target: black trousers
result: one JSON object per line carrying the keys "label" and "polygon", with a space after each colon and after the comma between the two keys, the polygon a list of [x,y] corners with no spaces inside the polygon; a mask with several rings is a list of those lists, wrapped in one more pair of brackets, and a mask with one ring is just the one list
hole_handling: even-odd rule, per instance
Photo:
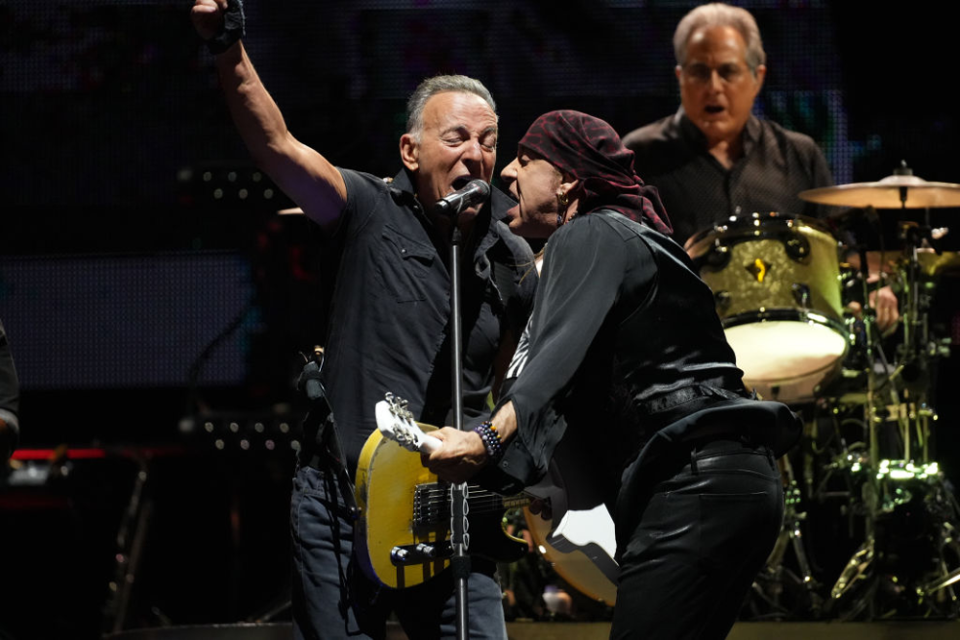
{"label": "black trousers", "polygon": [[660,461],[653,472],[629,468],[624,475],[624,495],[629,495],[637,504],[617,504],[618,517],[629,517],[634,524],[627,540],[618,540],[618,548],[623,549],[618,595],[610,638],[655,639],[718,639],[727,637],[753,581],[770,554],[783,522],[783,497],[781,481],[773,456],[765,446],[751,446],[740,441],[720,439],[684,447],[673,459]]}

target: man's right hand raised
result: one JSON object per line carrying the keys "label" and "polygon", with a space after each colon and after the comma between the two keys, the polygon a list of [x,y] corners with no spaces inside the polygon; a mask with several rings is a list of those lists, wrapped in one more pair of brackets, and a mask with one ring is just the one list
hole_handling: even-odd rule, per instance
{"label": "man's right hand raised", "polygon": [[205,41],[210,40],[220,34],[224,26],[224,14],[227,4],[227,0],[196,0],[191,11],[191,19],[195,29],[200,37]]}
{"label": "man's right hand raised", "polygon": [[216,66],[227,105],[236,126],[256,164],[269,175],[280,188],[303,209],[304,213],[322,227],[334,229],[346,202],[346,186],[340,172],[317,151],[301,143],[291,134],[277,105],[261,82],[243,46],[242,39],[245,27],[242,0],[195,0],[190,14],[195,29],[216,57]]}

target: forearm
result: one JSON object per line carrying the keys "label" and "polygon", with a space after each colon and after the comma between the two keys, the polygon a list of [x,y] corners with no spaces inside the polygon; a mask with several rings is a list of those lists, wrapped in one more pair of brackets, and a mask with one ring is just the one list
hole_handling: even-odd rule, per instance
{"label": "forearm", "polygon": [[319,153],[298,141],[291,133],[279,108],[261,81],[241,41],[217,56],[216,63],[225,100],[234,123],[253,159],[309,216],[321,225],[329,225],[337,220],[346,200],[346,188],[340,172]]}
{"label": "forearm", "polygon": [[248,149],[258,164],[266,170],[266,166],[276,163],[285,155],[289,155],[294,142],[279,108],[267,91],[255,69],[241,41],[216,57],[216,64],[224,97],[234,123]]}
{"label": "forearm", "polygon": [[491,423],[496,430],[500,437],[502,442],[506,444],[514,437],[517,430],[517,419],[515,410],[512,401],[507,401],[495,414],[491,419]]}

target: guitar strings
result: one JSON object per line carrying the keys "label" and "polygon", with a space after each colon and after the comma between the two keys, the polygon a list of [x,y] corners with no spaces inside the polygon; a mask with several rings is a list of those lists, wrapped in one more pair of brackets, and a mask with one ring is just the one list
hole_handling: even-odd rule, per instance
{"label": "guitar strings", "polygon": [[[530,503],[530,499],[525,497],[512,497],[506,498],[488,490],[472,487],[468,487],[467,499],[470,512],[479,514],[507,509],[507,508],[524,506]],[[418,504],[421,517],[425,519],[429,516],[440,519],[449,517],[449,490],[438,488],[422,488],[418,491],[420,498]]]}

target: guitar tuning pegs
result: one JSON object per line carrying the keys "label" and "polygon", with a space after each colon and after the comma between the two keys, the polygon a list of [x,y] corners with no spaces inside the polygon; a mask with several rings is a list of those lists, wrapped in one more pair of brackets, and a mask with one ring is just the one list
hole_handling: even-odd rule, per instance
{"label": "guitar tuning pegs", "polygon": [[403,401],[389,392],[385,394],[386,401],[389,403],[391,412],[395,415],[401,415]]}

